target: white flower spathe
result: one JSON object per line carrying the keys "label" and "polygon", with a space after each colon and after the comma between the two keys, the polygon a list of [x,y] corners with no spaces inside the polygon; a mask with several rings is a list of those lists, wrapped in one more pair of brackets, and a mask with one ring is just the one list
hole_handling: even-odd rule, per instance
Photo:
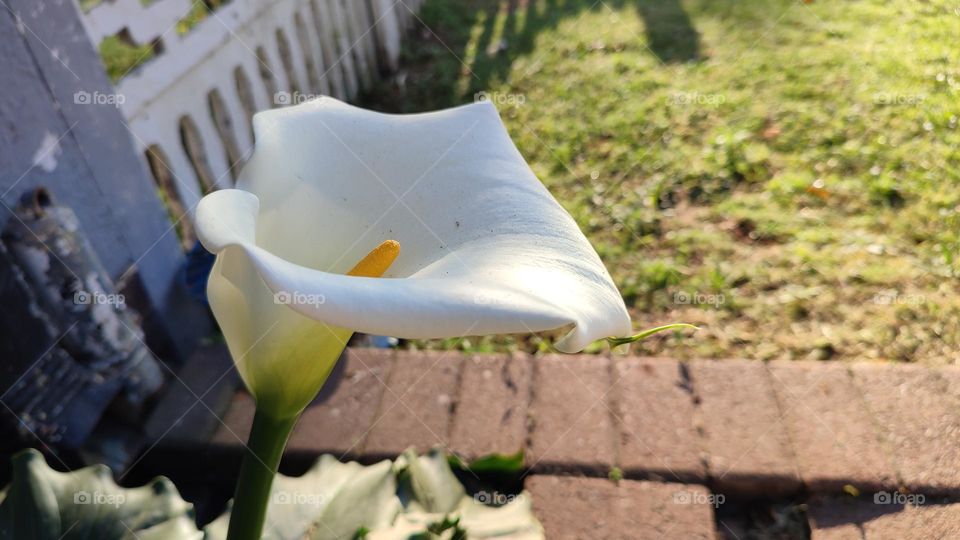
{"label": "white flower spathe", "polygon": [[[280,356],[308,356],[335,336],[342,342],[354,331],[408,338],[435,338],[570,329],[556,345],[561,351],[577,352],[596,339],[629,334],[632,325],[622,299],[598,256],[575,223],[538,180],[515,147],[492,104],[479,103],[426,114],[390,115],[359,109],[327,97],[297,106],[260,113],[254,117],[257,145],[235,188],[207,194],[196,209],[196,229],[203,245],[219,256],[207,286],[211,305],[247,385],[255,390],[256,380],[293,365]],[[388,238],[399,241],[402,253],[382,278],[354,277],[343,274],[374,247]],[[278,293],[291,301],[276,303]]]}

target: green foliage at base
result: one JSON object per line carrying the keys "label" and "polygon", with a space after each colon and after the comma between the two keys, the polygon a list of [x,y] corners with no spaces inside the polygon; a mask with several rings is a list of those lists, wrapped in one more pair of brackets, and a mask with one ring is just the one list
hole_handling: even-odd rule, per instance
{"label": "green foliage at base", "polygon": [[183,500],[171,482],[164,478],[155,479],[145,486],[129,489],[116,486],[108,467],[98,465],[67,473],[57,472],[49,467],[42,456],[34,450],[27,450],[13,457],[13,482],[0,493],[0,540],[200,540],[204,536],[196,529],[191,505]]}
{"label": "green foliage at base", "polygon": [[[500,507],[483,504],[489,498],[468,495],[451,469],[446,454],[437,449],[421,457],[409,450],[397,459],[366,466],[354,462],[344,463],[326,454],[306,473],[299,477],[277,476],[273,484],[263,540],[331,540],[356,539],[379,540],[543,540],[543,529],[532,513],[529,494],[498,496]],[[68,473],[53,471],[38,452],[30,450],[13,457],[13,482],[0,493],[0,540],[225,540],[230,510],[200,531],[196,527],[191,504],[184,501],[167,478],[159,478],[140,488],[118,488],[106,466],[95,466]]]}

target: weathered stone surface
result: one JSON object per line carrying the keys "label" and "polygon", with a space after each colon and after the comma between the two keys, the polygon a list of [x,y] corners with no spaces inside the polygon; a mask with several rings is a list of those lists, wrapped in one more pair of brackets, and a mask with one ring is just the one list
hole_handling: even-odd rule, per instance
{"label": "weathered stone surface", "polygon": [[525,445],[527,416],[532,380],[532,365],[530,356],[522,354],[473,357],[465,358],[461,378],[461,390],[452,427],[450,448],[453,453],[467,460],[494,453],[513,454],[523,449]]}
{"label": "weathered stone surface", "polygon": [[[76,211],[81,225],[105,269],[115,280],[134,273],[147,298],[147,306],[139,305],[147,327],[153,330],[151,348],[163,357],[169,352],[179,360],[186,360],[200,339],[210,332],[211,327],[206,309],[187,295],[178,278],[185,260],[154,184],[142,165],[142,150],[138,149],[121,108],[91,103],[90,96],[109,96],[117,92],[103,68],[101,56],[91,43],[79,9],[68,3],[52,3],[41,8],[29,0],[4,1],[4,15],[0,20],[0,34],[7,37],[0,46],[0,73],[16,74],[15,84],[6,84],[0,110],[5,126],[20,126],[0,131],[0,161],[4,166],[0,181],[0,191],[8,202],[17,200],[23,193],[41,185],[49,188],[58,201]],[[156,342],[171,346],[169,351],[156,350]],[[9,217],[7,209],[2,209],[4,223]],[[78,100],[78,92],[88,98]]]}
{"label": "weathered stone surface", "polygon": [[853,376],[877,422],[905,487],[914,492],[939,493],[944,492],[955,493],[960,491],[960,431],[960,399],[955,370],[936,370],[917,365],[896,365],[873,363],[852,365]]}
{"label": "weathered stone surface", "polygon": [[323,401],[306,409],[288,443],[287,451],[313,454],[332,453],[341,456],[359,454],[364,440],[373,425],[378,407],[387,387],[387,380],[394,361],[394,351],[386,349],[348,349],[341,361],[346,363],[342,378]]}
{"label": "weathered stone surface", "polygon": [[587,470],[604,475],[615,463],[615,432],[610,405],[611,382],[608,357],[583,355],[579,356],[547,356],[534,360],[534,389],[530,411],[531,429],[530,444],[526,458],[529,467],[539,471],[563,469]]}
{"label": "weathered stone surface", "polygon": [[891,460],[883,449],[871,415],[853,382],[846,365],[808,362],[783,362],[768,363],[773,384],[794,449],[802,480],[812,492],[841,491],[848,483],[863,491],[895,488],[897,483]]}
{"label": "weathered stone surface", "polygon": [[448,446],[450,426],[458,389],[458,380],[463,358],[461,354],[455,351],[433,352],[399,352],[387,382],[387,389],[384,393],[367,439],[363,454],[374,457],[393,457],[412,446],[422,453],[437,445]]}
{"label": "weathered stone surface", "polygon": [[627,475],[664,478],[669,481],[686,481],[703,480],[705,475],[698,435],[694,423],[694,407],[692,391],[681,364],[670,359],[621,358],[615,360],[614,381],[614,407],[619,425],[619,465]]}
{"label": "weathered stone surface", "polygon": [[801,486],[788,436],[764,364],[756,361],[730,360],[713,361],[694,361],[690,363],[692,382],[700,402],[698,410],[711,479],[720,491],[735,493],[781,495],[796,492]]}
{"label": "weathered stone surface", "polygon": [[526,479],[525,488],[531,493],[534,512],[545,528],[546,538],[557,540],[595,538],[609,540],[636,540],[670,538],[697,539],[711,539],[715,537],[712,498],[703,486],[623,480],[617,484],[605,479],[536,475]]}

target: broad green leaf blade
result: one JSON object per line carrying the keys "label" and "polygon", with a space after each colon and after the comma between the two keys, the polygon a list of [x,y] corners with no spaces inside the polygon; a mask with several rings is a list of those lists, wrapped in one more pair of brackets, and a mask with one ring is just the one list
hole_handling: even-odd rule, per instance
{"label": "broad green leaf blade", "polygon": [[0,498],[0,540],[125,540],[130,539],[153,540],[196,540],[203,537],[194,524],[191,505],[182,499],[170,481],[160,477],[145,486],[129,489],[118,487],[105,466],[94,466],[67,473],[58,472],[50,468],[38,451],[28,450],[13,456],[13,479]]}
{"label": "broad green leaf blade", "polygon": [[[410,449],[393,462],[385,461],[367,467],[354,463],[341,463],[330,455],[323,455],[309,472],[300,477],[277,476],[274,482],[263,540],[351,540],[358,537],[367,540],[543,540],[543,530],[531,511],[529,497],[525,492],[501,507],[488,507],[467,494],[449,466],[448,458],[443,451],[436,449],[423,456],[418,456]],[[229,511],[205,528],[206,540],[226,539]]]}
{"label": "broad green leaf blade", "polygon": [[[533,515],[528,492],[513,497],[510,502],[500,507],[487,506],[468,496],[464,496],[460,501],[456,510],[450,514],[430,513],[419,511],[408,511],[400,515],[392,527],[371,531],[365,540],[405,540],[426,538],[435,539],[457,538],[456,533],[461,532],[466,540],[543,540],[544,534],[542,527]],[[427,530],[436,530],[437,524],[455,522],[456,526],[444,530],[439,536],[425,536]]]}
{"label": "broad green leaf blade", "polygon": [[[308,472],[299,477],[290,477],[280,474],[275,476],[262,539],[267,540],[281,540],[309,538],[318,540],[352,538],[357,530],[363,527],[369,529],[390,525],[400,510],[400,503],[396,496],[396,481],[390,460],[366,467],[354,462],[342,463],[332,456],[324,454]],[[229,511],[205,528],[206,538],[210,540],[226,539]]]}
{"label": "broad green leaf blade", "polygon": [[[338,540],[342,538],[351,538],[360,528],[373,529],[386,526],[393,522],[401,510],[401,504],[396,495],[396,481],[390,461],[384,461],[371,466],[364,467],[354,463],[352,470],[343,472],[350,475],[345,481],[342,488],[335,493],[321,513],[314,518],[313,526],[314,532],[312,539],[317,540]],[[320,460],[329,463],[339,463],[333,456],[325,455]]]}
{"label": "broad green leaf blade", "polygon": [[476,539],[538,540],[545,536],[542,527],[533,515],[531,498],[529,493],[525,491],[517,495],[510,497],[508,504],[498,507],[493,507],[485,505],[470,497],[465,497],[461,502],[458,512],[461,526],[468,531],[468,538]]}
{"label": "broad green leaf blade", "polygon": [[415,499],[410,503],[420,506],[427,513],[448,513],[455,510],[459,502],[465,495],[465,491],[450,468],[446,455],[442,450],[434,449],[424,456],[417,457],[412,449],[408,449],[403,456],[407,464],[410,485]]}
{"label": "broad green leaf blade", "polygon": [[[325,540],[363,538],[370,540],[469,540],[473,539],[542,540],[544,531],[530,510],[529,496],[525,493],[499,508],[489,507],[468,496],[450,468],[447,456],[439,449],[418,457],[410,450],[393,462],[385,461],[369,466],[340,462],[330,455],[322,456],[314,467],[300,478],[276,475],[263,540]],[[199,532],[195,526],[191,505],[183,500],[169,481],[161,477],[142,487],[127,489],[116,486],[106,466],[95,466],[64,474],[50,469],[39,453],[29,450],[14,457],[14,480],[0,495],[0,540],[221,540],[227,537],[229,511]]]}

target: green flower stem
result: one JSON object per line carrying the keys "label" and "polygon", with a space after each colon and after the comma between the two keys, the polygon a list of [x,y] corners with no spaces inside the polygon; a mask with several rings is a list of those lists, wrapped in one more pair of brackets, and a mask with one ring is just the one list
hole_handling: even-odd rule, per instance
{"label": "green flower stem", "polygon": [[251,431],[241,467],[230,518],[227,540],[260,540],[265,520],[273,479],[277,472],[284,448],[298,416],[286,419],[277,419],[258,409],[255,414]]}

